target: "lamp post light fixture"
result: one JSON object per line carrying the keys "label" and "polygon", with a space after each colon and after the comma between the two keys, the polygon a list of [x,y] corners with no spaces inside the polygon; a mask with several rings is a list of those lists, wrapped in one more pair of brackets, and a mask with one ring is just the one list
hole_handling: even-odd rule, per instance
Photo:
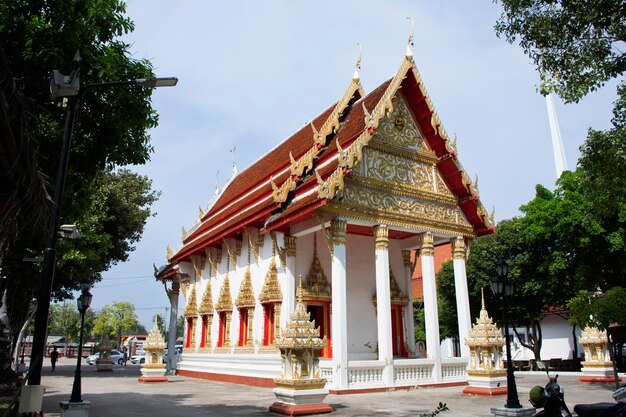
{"label": "lamp post light fixture", "polygon": [[81,285],[82,292],[77,301],[77,306],[81,316],[81,321],[79,337],[79,344],[78,349],[77,362],[71,395],[69,402],[72,403],[82,402],[81,375],[81,363],[84,334],[84,322],[85,314],[91,303],[92,299],[92,295],[89,291],[90,287],[86,282]]}
{"label": "lamp post light fixture", "polygon": [[508,320],[508,299],[513,293],[514,288],[513,283],[509,281],[507,277],[508,269],[506,262],[501,259],[496,262],[496,277],[492,278],[491,282],[492,290],[496,296],[503,296],[503,302],[502,304],[503,312],[506,345],[507,363],[507,401],[504,408],[522,408],[519,401],[513,369],[511,355]]}
{"label": "lamp post light fixture", "polygon": [[47,238],[42,267],[42,282],[39,292],[31,357],[31,372],[27,382],[29,386],[39,386],[41,382],[42,365],[45,350],[46,334],[50,305],[50,301],[56,261],[56,249],[62,200],[69,159],[72,132],[76,113],[80,107],[82,97],[87,90],[124,86],[137,86],[151,88],[174,86],[177,82],[177,78],[144,78],[131,80],[86,84],[81,90],[79,79],[80,75],[81,55],[77,53],[73,61],[73,70],[69,76],[64,76],[57,70],[52,72],[50,79],[51,98],[55,100],[61,98],[68,97],[68,103],[60,155],[54,195]]}

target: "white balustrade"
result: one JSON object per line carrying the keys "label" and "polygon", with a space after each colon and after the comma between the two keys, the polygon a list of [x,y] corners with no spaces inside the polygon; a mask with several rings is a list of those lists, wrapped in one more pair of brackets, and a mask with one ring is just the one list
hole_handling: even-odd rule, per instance
{"label": "white balustrade", "polygon": [[348,375],[349,388],[362,387],[377,387],[383,385],[383,370],[386,364],[382,361],[350,361],[348,365],[349,366]]}
{"label": "white balustrade", "polygon": [[396,385],[414,385],[427,382],[432,382],[434,361],[431,359],[407,359],[403,360],[394,360],[394,379]]}
{"label": "white balustrade", "polygon": [[326,387],[332,386],[333,378],[333,366],[332,368],[333,362],[330,360],[320,360],[319,364],[320,378],[324,378],[327,380]]}
{"label": "white balustrade", "polygon": [[456,357],[452,358],[444,358],[442,361],[442,374],[444,382],[458,381],[462,381],[467,378],[466,371],[468,363],[467,358],[459,357],[461,358]]}

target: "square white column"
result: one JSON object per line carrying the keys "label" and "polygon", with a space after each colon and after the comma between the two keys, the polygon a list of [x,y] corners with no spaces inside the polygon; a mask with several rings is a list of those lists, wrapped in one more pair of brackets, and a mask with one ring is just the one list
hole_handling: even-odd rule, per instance
{"label": "square white column", "polygon": [[283,317],[289,318],[295,310],[295,300],[296,278],[296,237],[284,235],[285,256],[285,262],[286,282],[284,298],[284,312]]}
{"label": "square white column", "polygon": [[466,251],[465,242],[463,237],[458,237],[451,240],[453,251],[453,261],[455,285],[457,314],[458,318],[459,341],[461,352],[461,356],[469,359],[469,347],[465,345],[464,340],[468,335],[471,328],[471,319],[469,303],[469,297],[466,273]]}
{"label": "square white column", "polygon": [[332,223],[333,244],[332,265],[332,305],[331,328],[332,352],[335,370],[334,377],[334,384],[337,389],[344,389],[348,388],[348,367],[347,338],[346,267],[346,232],[347,224],[345,220],[334,219]]}
{"label": "square white column", "polygon": [[390,387],[394,386],[393,359],[392,337],[391,324],[391,299],[389,265],[389,254],[388,250],[389,244],[387,226],[383,225],[374,226],[375,246],[375,266],[376,278],[377,312],[378,348],[378,359],[385,362],[385,367],[383,370],[383,380],[386,386]]}
{"label": "square white column", "polygon": [[438,313],[437,294],[434,260],[434,255],[433,236],[431,232],[427,232],[422,235],[422,244],[420,254],[423,278],[423,291],[425,322],[426,340],[426,345],[428,357],[434,359],[433,379],[436,383],[442,380],[442,370],[439,327]]}

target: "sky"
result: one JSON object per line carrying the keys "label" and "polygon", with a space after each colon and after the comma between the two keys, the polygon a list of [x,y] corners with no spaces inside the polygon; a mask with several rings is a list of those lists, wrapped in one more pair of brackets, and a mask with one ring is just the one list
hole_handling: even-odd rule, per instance
{"label": "sky", "polygon": [[[149,329],[154,313],[166,314],[169,304],[163,287],[153,276],[153,264],[164,265],[168,243],[175,250],[181,243],[182,225],[189,229],[212,196],[217,183],[221,188],[231,176],[233,147],[236,166],[242,171],[340,98],[350,82],[361,44],[363,51],[360,78],[365,91],[370,92],[394,74],[402,61],[411,26],[407,16],[415,21],[414,60],[432,100],[449,135],[456,134],[459,159],[472,179],[477,174],[481,200],[489,212],[494,206],[496,222],[519,214],[519,207],[533,198],[536,183],[553,189],[556,175],[545,100],[537,91],[538,73],[519,47],[496,37],[493,28],[502,8],[491,0],[407,1],[245,1],[209,2],[198,0],[129,0],[127,14],[135,22],[135,31],[123,38],[130,44],[133,58],[151,60],[157,77],[178,76],[178,86],[154,90],[153,105],[159,115],[159,126],[151,131],[154,152],[148,165],[131,168],[153,180],[153,188],[162,192],[142,237],[128,261],[117,265],[103,274],[104,279],[94,287],[92,307],[98,309],[117,300],[134,302],[140,321]],[[589,127],[599,130],[609,129],[616,83],[611,83],[578,103],[565,105],[557,98],[556,108],[569,169],[574,169]]]}

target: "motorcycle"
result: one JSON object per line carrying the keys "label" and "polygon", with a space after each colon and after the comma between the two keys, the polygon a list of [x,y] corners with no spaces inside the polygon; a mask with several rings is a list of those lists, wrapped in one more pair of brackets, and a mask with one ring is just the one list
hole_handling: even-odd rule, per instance
{"label": "motorcycle", "polygon": [[[533,387],[529,394],[529,399],[532,405],[537,409],[544,408],[532,416],[534,417],[573,417],[564,400],[564,393],[562,387],[557,383],[558,375],[552,377],[548,374],[549,381],[544,388],[539,386]],[[626,403],[621,400],[626,399],[626,387],[623,387],[614,392],[613,397],[617,402],[612,403],[579,404],[574,407],[574,412],[580,417],[619,417],[626,416]]]}
{"label": "motorcycle", "polygon": [[609,403],[607,402],[591,404],[580,404],[575,406],[573,410],[577,413],[579,417],[615,417],[626,416],[626,403],[620,400],[626,399],[626,386],[623,386],[614,392],[613,397],[617,402],[615,403]]}
{"label": "motorcycle", "polygon": [[545,388],[538,386],[532,388],[529,395],[531,404],[536,408],[544,408],[532,416],[534,417],[572,417],[572,415],[564,401],[564,394],[563,390],[557,381],[558,375],[552,377],[548,374],[549,381],[546,385]]}

